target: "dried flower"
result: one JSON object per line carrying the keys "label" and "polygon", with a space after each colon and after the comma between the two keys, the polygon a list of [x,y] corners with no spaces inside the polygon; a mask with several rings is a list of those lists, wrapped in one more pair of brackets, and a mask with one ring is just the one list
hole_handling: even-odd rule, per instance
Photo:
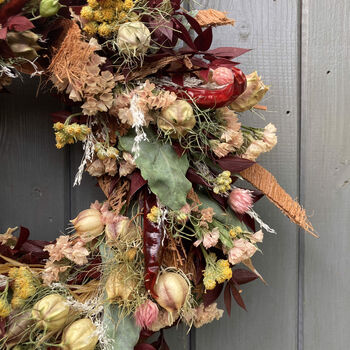
{"label": "dried flower", "polygon": [[56,282],[59,281],[60,273],[64,272],[71,266],[65,266],[59,265],[50,260],[46,262],[44,270],[42,272],[41,276],[45,285],[51,285],[52,282]]}
{"label": "dried flower", "polygon": [[275,126],[271,123],[269,123],[266,127],[265,125],[263,136],[263,140],[266,146],[266,151],[270,151],[277,143],[277,139],[276,132],[277,130]]}
{"label": "dried flower", "polygon": [[203,241],[203,246],[207,249],[208,249],[215,246],[218,242],[220,234],[219,230],[218,228],[214,228],[212,231],[208,231],[208,232],[204,234]]}
{"label": "dried flower", "polygon": [[147,329],[157,320],[159,311],[157,304],[156,304],[150,300],[147,300],[147,301],[138,307],[134,315],[136,323],[140,328],[144,328]]}
{"label": "dried flower", "polygon": [[97,237],[103,233],[104,227],[101,214],[98,210],[94,209],[86,209],[78,214],[78,215],[75,219],[71,220],[78,235],[82,236],[82,238],[86,241],[87,239],[90,240]]}
{"label": "dried flower", "polygon": [[145,54],[148,49],[150,45],[151,34],[148,28],[141,22],[136,21],[134,22],[128,22],[121,25],[118,31],[117,41],[117,45],[120,53],[134,56],[141,55]]}
{"label": "dried flower", "polygon": [[191,312],[185,313],[184,317],[187,323],[190,324],[193,322],[193,325],[197,328],[199,328],[206,324],[211,323],[214,319],[218,320],[223,316],[224,310],[218,309],[217,307],[217,303],[213,303],[207,306],[206,306],[202,303],[196,308],[189,311]]}
{"label": "dried flower", "polygon": [[64,330],[62,338],[62,350],[93,350],[98,342],[98,338],[97,329],[90,319],[84,318],[74,322]]}
{"label": "dried flower", "polygon": [[228,199],[228,203],[232,210],[238,213],[239,214],[243,214],[250,210],[253,204],[253,199],[251,190],[247,190],[239,188],[234,188],[231,192]]}
{"label": "dried flower", "polygon": [[56,243],[54,244],[50,244],[45,246],[43,250],[48,252],[50,256],[50,261],[55,262],[53,261],[58,261],[62,260],[65,256],[64,251],[71,246],[71,242],[69,242],[69,236],[61,235],[56,239]]}
{"label": "dried flower", "polygon": [[176,100],[173,104],[166,108],[162,110],[161,116],[158,117],[157,124],[160,129],[165,132],[169,133],[170,136],[174,138],[179,138],[185,136],[188,132],[188,131],[192,130],[196,123],[196,118],[195,118],[192,106],[186,101],[182,100]]}
{"label": "dried flower", "polygon": [[147,214],[147,219],[152,222],[157,223],[159,219],[161,214],[161,210],[156,206],[153,206],[150,211],[151,212]]}
{"label": "dried flower", "polygon": [[261,79],[258,75],[256,71],[247,76],[247,88],[230,106],[231,109],[237,112],[243,112],[248,110],[252,108],[261,101],[264,96],[269,89],[269,87],[265,86]]}
{"label": "dried flower", "polygon": [[64,256],[70,260],[78,265],[83,265],[87,263],[88,262],[87,257],[90,253],[84,246],[84,242],[80,241],[77,241],[73,246],[67,247],[64,251]]}
{"label": "dried flower", "polygon": [[221,173],[215,178],[214,183],[215,185],[213,190],[215,194],[223,193],[228,192],[226,191],[230,190],[232,181],[231,176],[231,172],[229,171],[224,171]]}
{"label": "dried flower", "polygon": [[125,160],[120,162],[119,173],[120,176],[125,176],[130,174],[135,170],[136,166],[136,165],[133,158],[131,154],[127,152],[123,152],[123,159]]}
{"label": "dried flower", "polygon": [[255,245],[242,238],[233,241],[234,247],[229,250],[228,256],[229,262],[233,265],[237,264],[243,261],[248,259],[254,255],[257,249]]}
{"label": "dried flower", "polygon": [[32,313],[32,318],[36,321],[38,326],[45,329],[50,330],[58,330],[63,327],[68,318],[70,308],[65,298],[58,294],[51,294],[46,296],[40,300],[33,306]]}
{"label": "dried flower", "polygon": [[92,176],[99,177],[105,174],[105,167],[103,161],[99,159],[96,159],[86,167],[87,172]]}
{"label": "dried flower", "polygon": [[180,274],[173,272],[163,272],[159,277],[155,285],[154,290],[157,295],[156,299],[157,303],[165,309],[170,313],[179,312],[186,300],[189,292],[190,288],[186,280]]}
{"label": "dried flower", "polygon": [[252,243],[259,243],[263,242],[263,239],[264,235],[262,230],[260,230],[255,233],[251,235],[250,234],[250,239]]}
{"label": "dried flower", "polygon": [[254,140],[248,147],[246,151],[242,156],[242,158],[244,158],[255,161],[259,156],[260,154],[265,152],[266,150],[266,145],[264,141],[262,140]]}
{"label": "dried flower", "polygon": [[15,227],[13,228],[8,228],[6,232],[7,233],[0,234],[0,244],[2,245],[11,244],[15,244],[17,240],[17,239],[14,235],[13,237],[13,232],[15,232],[18,228],[19,227]]}
{"label": "dried flower", "polygon": [[174,322],[174,320],[178,317],[178,313],[170,313],[167,311],[163,309],[161,309],[160,311],[159,309],[158,318],[147,328],[150,330],[154,332],[156,332],[163,328],[171,326]]}
{"label": "dried flower", "polygon": [[229,280],[232,276],[232,271],[229,264],[230,263],[226,260],[221,259],[216,262],[217,257],[216,257],[215,253],[211,253],[206,256],[206,266],[205,270],[203,274],[204,277],[203,282],[206,290],[211,290],[215,288],[217,282],[222,284],[225,280]]}

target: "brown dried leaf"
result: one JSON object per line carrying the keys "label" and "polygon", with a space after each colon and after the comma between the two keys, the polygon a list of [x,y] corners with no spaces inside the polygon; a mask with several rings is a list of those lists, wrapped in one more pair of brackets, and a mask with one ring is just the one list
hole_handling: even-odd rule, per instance
{"label": "brown dried leaf", "polygon": [[234,25],[235,21],[233,19],[229,19],[226,14],[228,13],[212,9],[205,9],[207,10],[202,10],[198,11],[198,13],[195,18],[199,23],[202,27],[209,26],[217,26],[230,25]]}
{"label": "brown dried leaf", "polygon": [[293,222],[315,237],[319,238],[307,216],[306,211],[295,201],[291,197],[278,183],[273,175],[259,164],[256,163],[248,168],[240,172],[240,174],[244,179],[252,184],[256,188],[265,194],[270,201],[274,204]]}

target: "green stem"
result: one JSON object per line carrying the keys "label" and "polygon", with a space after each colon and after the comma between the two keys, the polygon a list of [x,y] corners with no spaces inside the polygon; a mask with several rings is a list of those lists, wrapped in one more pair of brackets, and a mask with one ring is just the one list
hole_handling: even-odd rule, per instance
{"label": "green stem", "polygon": [[28,20],[32,21],[42,18],[42,16],[40,15],[37,16],[30,19]]}
{"label": "green stem", "polygon": [[66,126],[67,124],[68,126],[70,122],[73,117],[78,116],[83,114],[80,112],[72,114],[69,116],[68,116],[64,124]]}

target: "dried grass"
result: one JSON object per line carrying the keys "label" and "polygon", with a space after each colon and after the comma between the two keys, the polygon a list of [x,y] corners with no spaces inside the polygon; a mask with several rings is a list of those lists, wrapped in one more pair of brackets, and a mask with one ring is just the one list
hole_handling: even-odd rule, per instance
{"label": "dried grass", "polygon": [[295,201],[291,197],[278,183],[273,175],[257,163],[240,173],[243,178],[249,182],[256,188],[264,193],[269,200],[274,204],[293,222],[315,237],[319,238],[308,218],[305,210]]}

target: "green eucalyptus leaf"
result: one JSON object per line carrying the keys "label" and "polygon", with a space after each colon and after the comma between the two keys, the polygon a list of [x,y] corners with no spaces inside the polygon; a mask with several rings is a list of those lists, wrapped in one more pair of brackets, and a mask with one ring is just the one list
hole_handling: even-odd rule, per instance
{"label": "green eucalyptus leaf", "polygon": [[[186,177],[186,173],[189,167],[189,162],[186,155],[179,157],[173,149],[171,145],[162,143],[157,139],[155,135],[151,130],[147,129],[146,132],[148,141],[141,141],[139,154],[135,161],[137,167],[141,170],[141,174],[144,179],[148,181],[148,184],[152,192],[158,196],[161,203],[173,210],[178,210],[186,204],[186,198],[188,193],[192,186],[191,182]],[[135,135],[134,132],[119,138],[119,149],[132,153]]]}
{"label": "green eucalyptus leaf", "polygon": [[[140,332],[140,328],[136,325],[134,320],[131,316],[125,317],[120,317],[120,311],[118,305],[109,303],[108,300],[104,303],[103,323],[103,327],[105,331],[105,335],[109,342],[109,348],[115,350],[133,350],[135,345],[138,341]],[[100,248],[99,246],[102,261],[105,265],[109,261],[114,258],[114,254],[112,249],[108,247],[105,243],[101,243]]]}

